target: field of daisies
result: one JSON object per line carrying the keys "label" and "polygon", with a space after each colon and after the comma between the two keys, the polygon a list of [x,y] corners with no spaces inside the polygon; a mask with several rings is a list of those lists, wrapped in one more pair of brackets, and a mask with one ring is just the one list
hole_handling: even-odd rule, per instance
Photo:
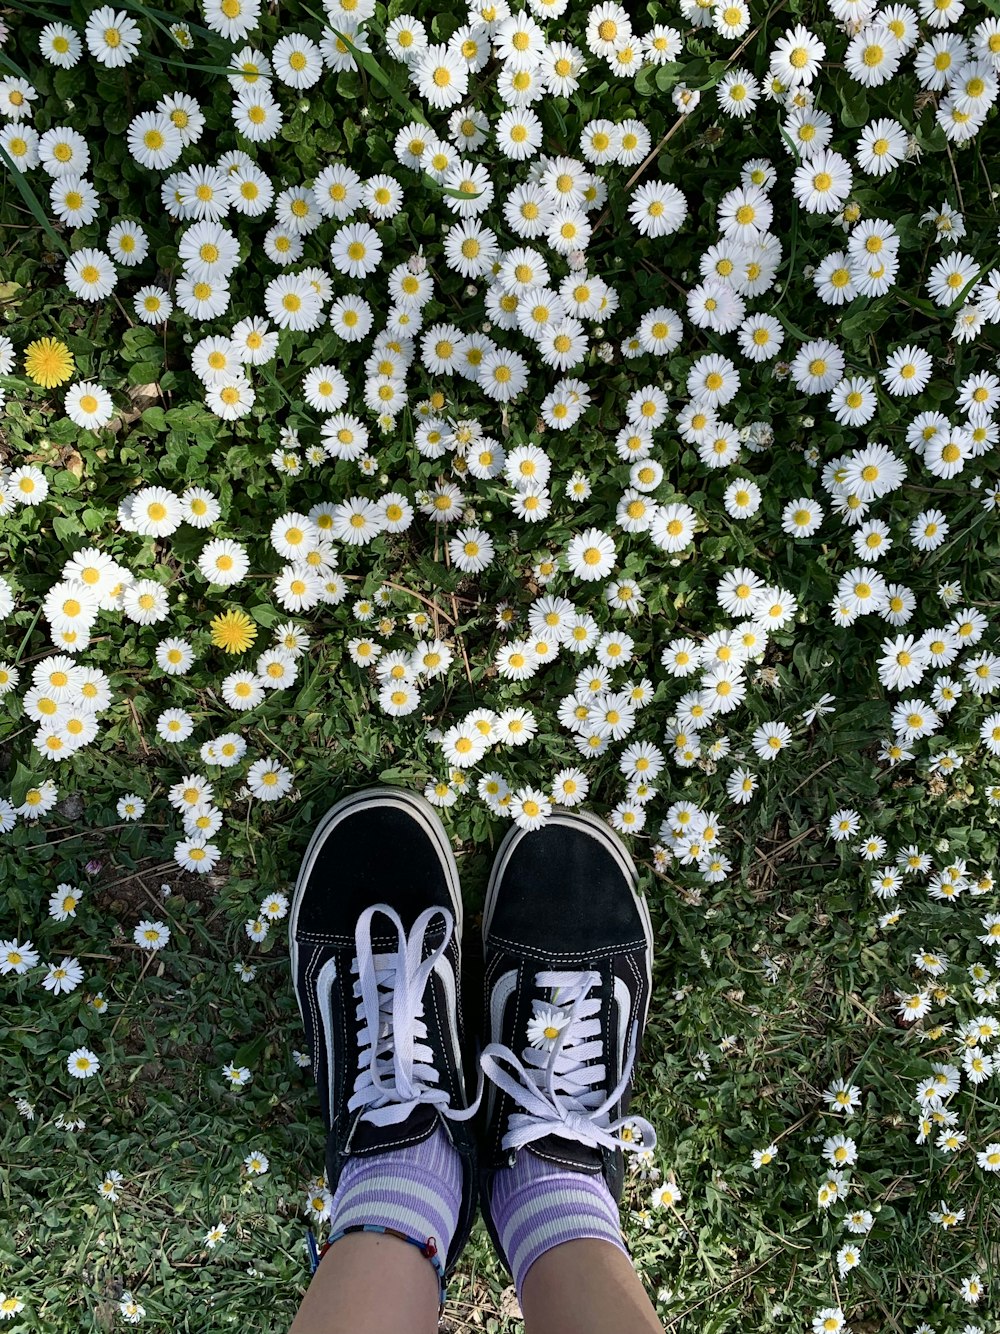
{"label": "field of daisies", "polygon": [[[1000,239],[1000,7],[995,0],[651,0],[642,6],[555,0],[392,1],[128,0],[18,0],[0,8],[0,597],[0,1324],[11,1331],[285,1329],[309,1278],[305,1238],[329,1217],[321,1119],[286,960],[290,888],[313,823],[339,795],[378,779],[424,791],[453,833],[465,884],[470,972],[491,852],[511,821],[537,828],[557,805],[594,809],[623,834],[640,865],[657,932],[656,989],[635,1095],[659,1142],[630,1157],[623,1230],[667,1331],[982,1334],[1000,1329],[1000,904],[995,877],[1000,795]],[[447,1330],[520,1328],[507,1279],[478,1228],[451,1285]]]}

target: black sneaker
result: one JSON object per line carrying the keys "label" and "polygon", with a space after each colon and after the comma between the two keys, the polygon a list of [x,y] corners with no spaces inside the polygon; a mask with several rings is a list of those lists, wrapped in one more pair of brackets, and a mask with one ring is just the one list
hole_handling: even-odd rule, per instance
{"label": "black sneaker", "polygon": [[440,1123],[463,1160],[463,1195],[456,1230],[444,1265],[450,1272],[471,1231],[476,1201],[476,1146],[464,1076],[460,938],[463,912],[458,873],[448,834],[432,806],[423,797],[401,789],[375,786],[342,799],[326,812],[312,836],[299,872],[288,920],[292,975],[327,1130],[326,1171],[328,1190],[335,1191],[348,1156],[377,1154],[429,1138]]}
{"label": "black sneaker", "polygon": [[650,1000],[653,938],[647,903],[637,894],[638,872],[622,841],[595,815],[557,808],[543,827],[533,832],[512,828],[498,850],[482,914],[485,969],[485,1045],[479,1059],[487,1080],[485,1128],[480,1144],[480,1200],[484,1221],[509,1272],[488,1204],[496,1171],[512,1165],[519,1148],[565,1169],[603,1176],[616,1203],[620,1201],[624,1183],[623,1151],[655,1147],[655,1130],[643,1117],[627,1118],[633,1066],[638,1055]]}

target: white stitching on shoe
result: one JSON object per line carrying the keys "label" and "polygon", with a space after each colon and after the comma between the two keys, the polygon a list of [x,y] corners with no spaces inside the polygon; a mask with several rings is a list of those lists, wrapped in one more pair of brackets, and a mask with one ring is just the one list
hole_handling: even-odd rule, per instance
{"label": "white stitching on shoe", "polygon": [[[428,1132],[424,1132],[401,1138],[393,1138],[393,1147],[401,1147],[405,1145],[421,1142],[429,1137]],[[384,1147],[380,1145],[372,1145],[368,1147],[351,1149],[351,1156],[364,1156],[377,1154],[384,1151]],[[429,1133],[433,1133],[434,1126]]]}
{"label": "white stitching on shoe", "polygon": [[[317,975],[315,987],[311,989],[311,994],[319,996],[319,1003],[322,1016],[322,1032],[325,1038],[323,1047],[327,1072],[333,1071],[333,1041],[332,1004],[333,984],[338,975],[338,968],[336,956],[331,956],[322,966]],[[326,1084],[329,1103],[328,1115],[331,1123],[334,1115],[332,1079],[328,1077]],[[322,1044],[316,1043],[317,1048]]]}
{"label": "white stitching on shoe", "polygon": [[544,962],[558,964],[564,961],[584,960],[599,955],[603,957],[616,956],[639,948],[646,950],[647,944],[645,937],[613,946],[601,946],[596,950],[573,952],[559,950],[558,952],[539,950],[529,945],[500,936],[490,934],[490,944],[504,945],[517,954]]}
{"label": "white stitching on shoe", "polygon": [[[435,1022],[438,1030],[445,1042],[450,1040],[451,1035],[442,1022],[439,1008],[435,983],[435,975],[433,971],[428,980],[428,989],[434,1013]],[[450,1060],[446,1062],[445,1072],[449,1085],[449,1091],[452,1099],[457,1099],[458,1094],[453,1077],[453,1064]],[[438,978],[438,984],[443,985]]]}
{"label": "white stitching on shoe", "polygon": [[[334,1120],[336,1105],[334,1091],[337,1072],[330,1063],[328,1057],[333,1048],[319,1011],[318,998],[318,980],[324,969],[333,959],[325,958],[319,950],[313,952],[305,971],[304,986],[311,1020],[310,1045],[314,1071],[319,1085],[319,1057],[322,1056],[326,1072],[325,1086],[327,1090],[327,1117],[332,1126]],[[340,1019],[342,1031],[347,1031],[342,1011]]]}
{"label": "white stitching on shoe", "polygon": [[[491,964],[487,977],[486,991],[489,1001],[486,1029],[486,1034],[502,1033],[503,1014],[513,997],[516,1006],[516,991],[519,973],[518,967],[506,968],[500,976],[489,980],[489,972],[495,972],[498,966],[504,962],[503,955],[497,955]],[[488,1093],[487,1112],[487,1124],[497,1125],[500,1119],[496,1112],[496,1106],[502,1105],[504,1096],[491,1086]],[[493,1150],[499,1153],[499,1132]]]}
{"label": "white stitching on shoe", "polygon": [[[508,1119],[509,1113],[504,1108],[504,1100],[506,1096],[503,1090],[498,1087],[498,1099],[494,1107],[494,1133],[493,1150],[494,1154],[499,1155],[501,1148],[501,1138],[503,1126]],[[526,975],[526,968],[523,961],[518,961],[516,972],[516,983],[513,994],[513,1013],[518,1013],[525,987]]]}
{"label": "white stitching on shoe", "polygon": [[[300,931],[295,938],[300,942],[329,945],[338,948],[348,948],[355,945],[355,935]],[[381,951],[391,950],[397,943],[397,938],[387,935],[372,935],[372,941],[373,947]]]}
{"label": "white stitching on shoe", "polygon": [[597,1172],[601,1171],[601,1167],[596,1164],[581,1164],[578,1159],[563,1157],[546,1146],[543,1155],[545,1160],[565,1166],[578,1171]]}
{"label": "white stitching on shoe", "polygon": [[635,987],[632,993],[633,999],[634,1020],[640,1020],[639,1005],[639,1000],[643,992],[647,990],[645,973],[640,974],[634,955],[630,954],[626,957],[628,965],[632,971],[635,982]]}

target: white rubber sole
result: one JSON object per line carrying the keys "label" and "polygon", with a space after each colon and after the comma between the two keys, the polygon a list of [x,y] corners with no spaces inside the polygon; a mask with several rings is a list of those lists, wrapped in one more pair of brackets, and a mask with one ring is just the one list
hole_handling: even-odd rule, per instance
{"label": "white rubber sole", "polygon": [[299,910],[305,889],[326,839],[339,822],[356,810],[374,806],[392,806],[405,810],[415,818],[432,840],[445,867],[447,883],[455,920],[455,932],[460,946],[464,913],[458,869],[448,834],[435,809],[423,796],[405,789],[388,786],[372,786],[344,797],[327,810],[318,823],[303,856],[290,907],[288,934],[293,979],[298,976],[298,949],[295,937]]}
{"label": "white rubber sole", "polygon": [[[582,826],[612,854],[627,877],[642,923],[648,947],[646,955],[647,1001],[645,1020],[652,995],[652,959],[654,936],[648,904],[637,889],[639,877],[638,869],[627,849],[605,822],[591,812],[554,807],[549,822],[575,827]],[[484,951],[501,879],[514,847],[529,832],[514,826],[509,830],[498,849],[488,884],[483,913],[482,928]]]}

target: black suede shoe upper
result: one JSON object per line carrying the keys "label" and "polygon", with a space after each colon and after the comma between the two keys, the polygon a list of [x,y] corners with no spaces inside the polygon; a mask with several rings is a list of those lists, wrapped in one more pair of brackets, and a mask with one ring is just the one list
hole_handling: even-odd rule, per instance
{"label": "black suede shoe upper", "polygon": [[[298,934],[316,932],[338,937],[340,943],[353,945],[355,923],[365,908],[376,902],[387,902],[408,925],[426,908],[434,904],[454,910],[437,847],[417,824],[409,802],[417,800],[414,794],[392,789],[369,789],[355,795],[360,798],[379,791],[392,793],[392,797],[370,805],[356,805],[318,845],[310,876],[309,892],[303,895],[299,911]],[[392,946],[397,939],[388,919],[375,920],[381,934],[373,940]]]}
{"label": "black suede shoe upper", "polygon": [[645,931],[631,886],[611,847],[594,833],[613,837],[612,830],[597,830],[569,812],[533,832],[516,831],[503,871],[502,889],[496,894],[489,922],[489,941],[495,944],[504,942],[545,957],[557,958],[571,968],[573,956],[597,957],[623,946],[645,948]]}

